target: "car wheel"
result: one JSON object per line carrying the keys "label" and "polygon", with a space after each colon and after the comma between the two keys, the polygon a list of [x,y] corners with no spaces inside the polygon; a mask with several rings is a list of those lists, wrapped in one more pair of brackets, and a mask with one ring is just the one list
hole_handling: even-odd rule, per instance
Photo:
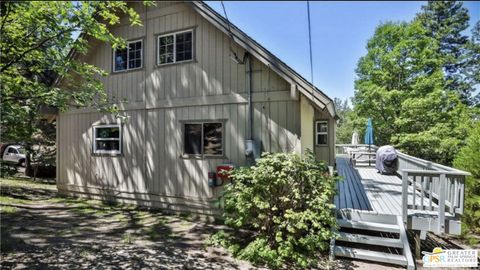
{"label": "car wheel", "polygon": [[22,167],[26,167],[26,163],[24,159],[23,159],[19,161],[19,165]]}

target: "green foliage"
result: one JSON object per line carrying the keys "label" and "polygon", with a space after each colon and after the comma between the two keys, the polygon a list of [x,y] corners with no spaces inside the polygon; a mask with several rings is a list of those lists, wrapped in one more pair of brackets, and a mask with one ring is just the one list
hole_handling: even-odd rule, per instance
{"label": "green foliage", "polygon": [[[2,35],[0,42],[0,77],[2,94],[0,100],[2,140],[25,144],[30,157],[32,150],[31,145],[39,143],[32,137],[42,129],[38,125],[41,120],[40,109],[50,107],[65,110],[71,106],[82,107],[90,107],[115,112],[114,108],[110,106],[102,84],[99,79],[107,73],[98,67],[85,63],[82,59],[92,41],[97,40],[110,43],[114,47],[126,46],[122,38],[115,37],[110,31],[110,27],[120,22],[120,16],[127,14],[132,25],[141,25],[139,15],[124,1],[87,2],[75,1],[2,1],[0,11],[0,31]],[[58,84],[61,78],[62,89]]]}
{"label": "green foliage", "polygon": [[[337,116],[340,118],[337,122],[336,137],[336,144],[350,144],[353,132],[358,132],[358,134],[361,135],[361,131],[363,131],[366,122],[366,118],[360,118],[355,115],[347,100],[343,101],[338,98],[334,98],[334,102],[336,110]],[[360,136],[360,140],[362,137]]]}
{"label": "green foliage", "polygon": [[467,177],[466,182],[465,211],[463,217],[463,225],[466,229],[465,234],[473,233],[480,234],[480,122],[477,122],[474,128],[471,129],[466,145],[461,149],[457,157],[455,158],[454,165],[456,167],[470,172],[472,176]]}
{"label": "green foliage", "polygon": [[[359,119],[372,117],[375,130],[376,145],[392,144],[407,153],[426,159],[449,165],[462,145],[475,116],[478,112],[471,108],[465,100],[467,92],[452,86],[467,83],[458,78],[458,73],[463,71],[467,62],[460,63],[451,57],[455,55],[461,58],[466,55],[465,45],[464,38],[457,30],[463,29],[464,15],[460,4],[443,4],[439,6],[433,2],[429,2],[424,13],[419,14],[416,19],[408,23],[385,23],[377,27],[374,35],[367,43],[367,54],[360,59],[356,71],[358,78],[355,82],[355,94],[353,101],[355,118]],[[442,7],[449,10],[442,15],[450,18],[443,21],[437,21]],[[452,19],[448,16],[459,16]],[[478,70],[478,66],[471,71]],[[456,78],[455,84],[452,78]],[[452,87],[458,90],[452,91]],[[448,38],[452,39],[450,44]],[[448,37],[444,39],[438,37]]]}
{"label": "green foliage", "polygon": [[251,230],[255,233],[254,237],[241,245],[226,236],[224,232],[216,236],[216,242],[230,247],[239,258],[246,259],[256,263],[266,264],[271,267],[276,268],[287,265],[304,268],[314,265],[320,252],[328,249],[330,240],[333,236],[332,229],[337,225],[333,209],[333,199],[336,190],[335,185],[337,178],[331,177],[328,172],[328,167],[322,162],[316,160],[310,151],[306,156],[302,158],[296,154],[290,153],[263,154],[255,166],[248,168],[239,168],[234,170],[231,175],[233,179],[232,184],[225,187],[225,224],[233,228]]}
{"label": "green foliage", "polygon": [[436,49],[439,54],[442,68],[445,73],[445,89],[458,93],[461,99],[465,104],[470,105],[475,102],[471,94],[475,92],[474,85],[480,81],[475,82],[470,80],[465,74],[465,69],[474,68],[478,71],[480,66],[473,66],[469,59],[468,51],[470,48],[470,41],[464,32],[469,26],[469,17],[468,10],[464,8],[462,2],[452,1],[430,1],[422,7],[422,12],[418,14],[416,20],[419,20],[426,30],[428,35],[438,41],[439,45]]}

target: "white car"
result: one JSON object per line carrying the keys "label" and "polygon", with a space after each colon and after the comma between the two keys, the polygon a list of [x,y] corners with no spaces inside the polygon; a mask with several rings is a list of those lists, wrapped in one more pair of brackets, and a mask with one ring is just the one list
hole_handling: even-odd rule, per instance
{"label": "white car", "polygon": [[5,148],[2,158],[3,160],[4,161],[17,164],[23,167],[25,167],[26,158],[26,154],[25,150],[22,146],[18,145],[10,145]]}

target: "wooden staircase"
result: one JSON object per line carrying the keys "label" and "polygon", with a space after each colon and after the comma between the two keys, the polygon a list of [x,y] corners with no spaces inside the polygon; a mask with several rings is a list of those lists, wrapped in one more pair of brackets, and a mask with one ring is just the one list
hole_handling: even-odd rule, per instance
{"label": "wooden staircase", "polygon": [[410,270],[416,269],[409,245],[405,228],[401,217],[393,215],[377,214],[371,212],[345,209],[342,209],[337,220],[339,227],[338,235],[333,248],[333,253],[335,256],[379,262],[404,266]]}

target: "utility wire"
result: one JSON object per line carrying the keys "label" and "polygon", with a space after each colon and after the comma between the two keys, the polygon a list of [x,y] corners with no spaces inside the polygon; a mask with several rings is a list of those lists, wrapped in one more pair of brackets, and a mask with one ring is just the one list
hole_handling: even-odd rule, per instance
{"label": "utility wire", "polygon": [[225,6],[223,2],[224,1],[220,1],[222,6],[225,18],[227,22],[228,30],[230,37],[229,41],[229,45],[230,51],[233,57],[239,62],[241,62],[240,58],[239,60],[237,54],[235,53],[232,46],[232,42],[234,39],[234,38],[233,34],[231,30],[230,21],[229,21]]}
{"label": "utility wire", "polygon": [[[313,62],[312,49],[311,30],[311,25],[310,12],[310,8],[309,1],[307,1],[308,24],[309,42],[310,60],[311,81],[312,87],[314,87],[313,80],[314,80],[313,69]],[[312,90],[312,94],[313,96],[313,92]]]}
{"label": "utility wire", "polygon": [[225,6],[223,2],[224,1],[220,1],[222,6],[225,17],[227,21],[228,29],[228,30],[230,34],[231,35],[232,35],[230,27],[230,23],[228,18]]}

